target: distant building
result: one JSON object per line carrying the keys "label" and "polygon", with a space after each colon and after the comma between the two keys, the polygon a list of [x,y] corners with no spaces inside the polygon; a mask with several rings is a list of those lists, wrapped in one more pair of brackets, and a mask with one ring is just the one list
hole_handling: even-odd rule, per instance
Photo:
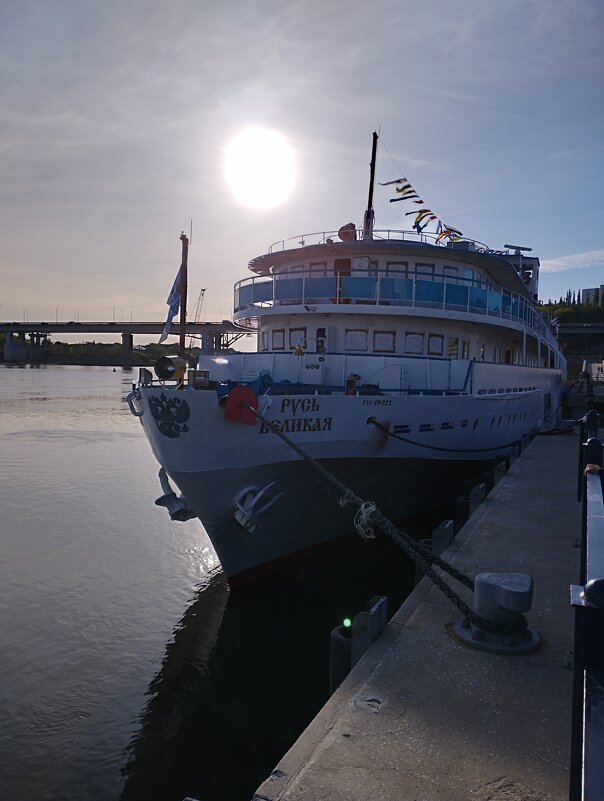
{"label": "distant building", "polygon": [[590,288],[586,289],[581,289],[581,302],[584,304],[598,304],[601,295],[600,288]]}

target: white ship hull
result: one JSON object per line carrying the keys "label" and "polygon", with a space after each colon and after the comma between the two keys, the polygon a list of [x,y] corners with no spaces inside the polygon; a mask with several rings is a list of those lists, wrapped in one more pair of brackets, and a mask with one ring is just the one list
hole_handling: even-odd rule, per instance
{"label": "white ship hull", "polygon": [[[456,464],[501,458],[524,436],[556,420],[544,421],[544,396],[559,384],[558,371],[506,368],[525,389],[502,395],[430,394],[396,396],[296,395],[263,396],[258,399],[258,411],[365,500],[376,502],[383,513],[392,518],[415,516],[430,503],[430,495],[443,493],[445,479],[456,473]],[[225,410],[214,391],[149,386],[140,388],[137,404],[144,415],[140,418],[156,457],[204,525],[227,576],[232,577],[352,531],[353,509],[339,506],[339,492],[262,422],[249,425],[225,420]],[[168,431],[157,408],[165,408],[171,400],[187,406],[180,425]],[[236,516],[237,504],[266,488],[266,492],[251,511],[247,526]],[[264,512],[262,506],[275,500]]]}

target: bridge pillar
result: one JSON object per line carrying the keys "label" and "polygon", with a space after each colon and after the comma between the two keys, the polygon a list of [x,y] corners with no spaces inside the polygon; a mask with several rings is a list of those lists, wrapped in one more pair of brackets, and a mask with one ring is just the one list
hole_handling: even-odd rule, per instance
{"label": "bridge pillar", "polygon": [[46,338],[47,335],[42,333],[32,332],[30,335],[30,360],[32,363],[37,362],[41,362],[43,359],[43,354],[42,343]]}
{"label": "bridge pillar", "polygon": [[201,337],[201,353],[207,355],[218,353],[222,352],[222,338],[220,332],[202,332]]}
{"label": "bridge pillar", "polygon": [[6,333],[6,337],[4,351],[4,358],[6,363],[12,363],[27,362],[27,347],[24,333],[17,333],[16,335],[9,331]]}
{"label": "bridge pillar", "polygon": [[121,348],[121,352],[122,356],[131,356],[133,349],[133,334],[124,332],[121,336],[122,342]]}

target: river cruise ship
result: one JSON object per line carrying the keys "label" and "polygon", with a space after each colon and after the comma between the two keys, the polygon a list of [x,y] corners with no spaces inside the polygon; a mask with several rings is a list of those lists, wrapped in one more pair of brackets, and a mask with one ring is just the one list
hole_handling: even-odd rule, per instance
{"label": "river cruise ship", "polygon": [[382,512],[394,519],[419,513],[435,476],[453,475],[469,462],[504,457],[526,435],[557,427],[566,379],[565,362],[550,323],[538,312],[539,259],[512,245],[498,251],[463,237],[438,238],[435,234],[374,229],[371,203],[362,226],[346,225],[336,231],[311,234],[277,243],[248,264],[252,275],[234,285],[234,323],[257,334],[257,352],[202,354],[193,370],[177,360],[162,359],[156,367],[157,379],[145,370],[129,398],[130,409],[138,416],[159,464],[164,495],[159,500],[176,520],[200,517],[227,576],[235,577],[353,530],[354,509],[338,504],[339,494],[276,433],[283,433],[362,498],[376,503]]}

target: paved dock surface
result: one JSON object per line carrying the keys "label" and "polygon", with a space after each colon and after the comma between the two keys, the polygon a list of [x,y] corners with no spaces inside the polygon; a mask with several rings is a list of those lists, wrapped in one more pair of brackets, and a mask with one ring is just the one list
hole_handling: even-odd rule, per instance
{"label": "paved dock surface", "polygon": [[[537,436],[466,524],[443,557],[471,576],[484,572],[525,572],[535,580],[533,607],[527,615],[530,627],[538,632],[543,642],[537,653],[526,656],[491,655],[461,645],[449,631],[460,614],[425,577],[384,631],[255,795],[255,799],[311,801],[567,801],[572,672],[569,668],[573,619],[569,599],[569,584],[578,582],[580,507],[576,501],[577,435]],[[471,592],[454,582],[460,594],[471,604]]]}

